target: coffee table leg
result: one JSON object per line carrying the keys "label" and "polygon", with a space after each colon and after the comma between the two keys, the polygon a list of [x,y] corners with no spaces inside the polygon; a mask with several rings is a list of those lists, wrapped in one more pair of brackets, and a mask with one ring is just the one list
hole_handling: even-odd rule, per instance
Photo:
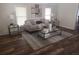
{"label": "coffee table leg", "polygon": [[46,39],[45,36],[45,32],[44,35],[44,39]]}

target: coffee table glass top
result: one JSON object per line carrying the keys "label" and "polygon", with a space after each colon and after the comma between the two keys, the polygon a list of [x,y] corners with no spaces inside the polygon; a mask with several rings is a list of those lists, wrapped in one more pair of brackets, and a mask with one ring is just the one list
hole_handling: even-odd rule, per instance
{"label": "coffee table glass top", "polygon": [[50,32],[49,28],[45,28],[39,32],[39,36],[40,36],[46,39],[47,38],[60,34],[61,34],[61,30],[60,30],[56,28],[55,31],[53,28]]}

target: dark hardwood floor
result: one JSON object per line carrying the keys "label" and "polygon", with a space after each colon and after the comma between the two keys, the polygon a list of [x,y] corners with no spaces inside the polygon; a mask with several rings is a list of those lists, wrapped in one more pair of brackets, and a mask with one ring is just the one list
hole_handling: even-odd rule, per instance
{"label": "dark hardwood floor", "polygon": [[57,42],[53,44],[51,44],[36,51],[34,51],[24,39],[23,40],[21,35],[11,36],[6,35],[4,36],[0,36],[0,55],[23,55],[36,54],[48,55],[49,54],[61,54],[59,55],[64,54],[79,54],[79,33],[77,32],[62,28],[62,30],[64,30],[72,33],[75,35],[73,37],[64,39],[64,40]]}
{"label": "dark hardwood floor", "polygon": [[8,36],[1,36],[0,39],[0,53],[2,56],[2,54],[6,55],[6,54],[10,55],[13,54],[11,55],[18,54],[28,54],[32,52],[33,51],[29,45],[22,39],[21,35],[14,36],[10,36],[6,35]]}

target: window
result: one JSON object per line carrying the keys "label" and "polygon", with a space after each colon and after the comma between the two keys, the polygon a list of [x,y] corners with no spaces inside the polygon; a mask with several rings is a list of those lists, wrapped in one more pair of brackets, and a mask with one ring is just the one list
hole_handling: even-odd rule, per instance
{"label": "window", "polygon": [[26,15],[26,8],[24,7],[16,7],[16,14],[17,24],[20,26],[24,24],[25,20],[27,20]]}
{"label": "window", "polygon": [[45,19],[50,21],[51,19],[51,8],[45,8]]}

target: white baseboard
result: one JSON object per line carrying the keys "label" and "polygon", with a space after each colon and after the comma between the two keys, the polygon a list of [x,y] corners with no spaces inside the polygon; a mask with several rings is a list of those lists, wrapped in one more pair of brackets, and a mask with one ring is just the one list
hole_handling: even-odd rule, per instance
{"label": "white baseboard", "polygon": [[73,30],[75,30],[75,28],[71,28],[66,26],[60,26],[62,27]]}

